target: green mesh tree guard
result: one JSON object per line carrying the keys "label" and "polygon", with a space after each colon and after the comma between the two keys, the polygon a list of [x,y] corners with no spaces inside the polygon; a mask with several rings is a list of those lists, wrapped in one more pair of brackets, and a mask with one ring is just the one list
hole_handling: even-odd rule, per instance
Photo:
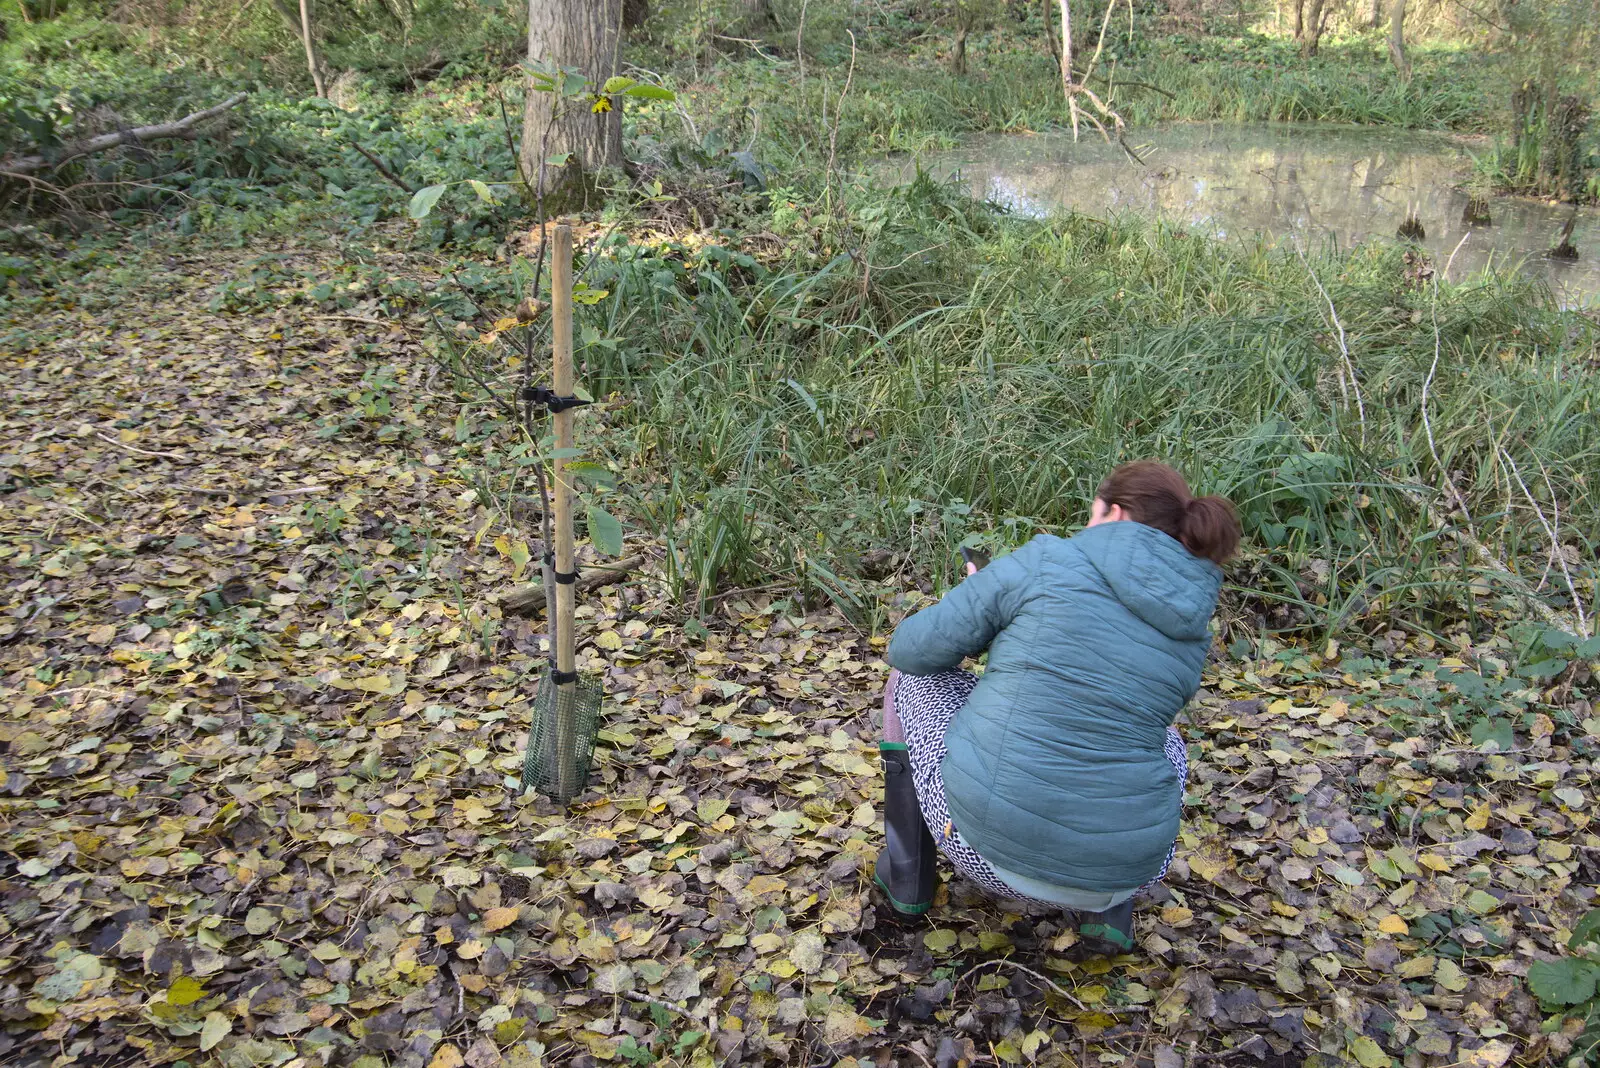
{"label": "green mesh tree guard", "polygon": [[586,788],[593,753],[602,695],[601,681],[595,677],[579,677],[575,683],[557,685],[550,670],[546,670],[541,677],[535,702],[523,767],[522,784],[524,791],[533,789],[564,805]]}

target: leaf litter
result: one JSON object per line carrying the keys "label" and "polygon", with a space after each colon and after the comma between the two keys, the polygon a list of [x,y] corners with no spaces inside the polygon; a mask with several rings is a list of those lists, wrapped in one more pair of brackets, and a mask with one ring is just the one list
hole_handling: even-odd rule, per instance
{"label": "leaf litter", "polygon": [[[152,271],[141,298],[106,315],[61,304],[32,326],[33,347],[10,354],[15,389],[0,429],[4,473],[0,842],[0,1056],[6,1063],[290,1065],[818,1064],[1139,1063],[1498,1065],[1537,1063],[1569,1053],[1576,1027],[1542,1018],[1522,979],[1533,962],[1554,959],[1595,892],[1593,666],[1575,663],[1555,685],[1514,686],[1494,648],[1447,651],[1393,635],[1361,655],[1331,647],[1214,663],[1184,727],[1192,766],[1179,854],[1168,883],[1140,913],[1140,951],[1113,959],[1087,957],[1061,915],[988,901],[963,882],[945,886],[928,928],[891,924],[867,887],[880,832],[874,712],[884,674],[883,639],[768,594],[726,598],[711,629],[685,628],[654,576],[588,595],[579,621],[583,667],[604,672],[608,699],[592,788],[568,814],[518,790],[515,777],[542,652],[540,624],[500,613],[495,600],[527,566],[516,522],[485,503],[463,473],[481,452],[413,330],[292,307],[241,318],[198,311],[232,265],[219,258]],[[1465,719],[1464,670],[1502,682],[1500,719]]]}

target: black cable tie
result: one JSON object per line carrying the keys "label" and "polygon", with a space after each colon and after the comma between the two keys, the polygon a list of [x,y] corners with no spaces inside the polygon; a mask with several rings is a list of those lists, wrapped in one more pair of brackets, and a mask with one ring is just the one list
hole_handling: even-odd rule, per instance
{"label": "black cable tie", "polygon": [[563,584],[572,585],[576,583],[579,574],[575,571],[567,573],[556,571],[554,574],[554,581],[559,584]]}
{"label": "black cable tie", "polygon": [[530,404],[544,407],[553,414],[591,404],[591,401],[581,399],[575,396],[562,396],[546,386],[530,386],[524,388],[524,400]]}
{"label": "black cable tie", "polygon": [[557,685],[562,685],[575,683],[579,677],[577,671],[569,672],[564,672],[557,670],[552,670],[551,675],[553,682]]}
{"label": "black cable tie", "polygon": [[549,567],[553,570],[555,566],[556,558],[554,552],[550,551],[545,553],[542,558],[543,564]]}

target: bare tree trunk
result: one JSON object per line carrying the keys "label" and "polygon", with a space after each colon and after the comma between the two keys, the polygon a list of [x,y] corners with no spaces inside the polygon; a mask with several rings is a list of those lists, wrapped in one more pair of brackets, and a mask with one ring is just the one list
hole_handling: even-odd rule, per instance
{"label": "bare tree trunk", "polygon": [[[569,85],[564,93],[530,90],[525,103],[521,152],[524,172],[532,177],[541,196],[579,176],[591,175],[608,166],[622,166],[620,100],[612,101],[613,106],[594,110],[598,89],[616,72],[619,30],[622,20],[622,0],[529,0],[529,61],[544,69],[578,68],[588,80],[586,91],[575,95]],[[552,156],[571,156],[563,166],[555,167],[547,162]]]}
{"label": "bare tree trunk", "polygon": [[1403,31],[1406,6],[1406,0],[1392,0],[1390,32],[1388,38],[1388,47],[1390,58],[1403,81],[1409,82],[1411,75],[1411,66],[1406,52]]}
{"label": "bare tree trunk", "polygon": [[1300,40],[1302,56],[1311,57],[1317,54],[1323,28],[1325,0],[1311,0],[1303,28],[1304,33]]}
{"label": "bare tree trunk", "polygon": [[1295,13],[1294,28],[1294,39],[1299,42],[1303,41],[1304,35],[1304,8],[1305,0],[1294,0],[1294,9]]}
{"label": "bare tree trunk", "polygon": [[1060,67],[1063,86],[1069,107],[1069,112],[1075,142],[1078,134],[1079,118],[1077,102],[1077,88],[1073,79],[1072,64],[1073,60],[1072,49],[1071,18],[1069,0],[1058,0],[1061,18],[1061,46]]}
{"label": "bare tree trunk", "polygon": [[1060,59],[1060,45],[1054,30],[1053,5],[1052,0],[1043,0],[1043,20],[1047,44],[1052,56],[1059,65]]}
{"label": "bare tree trunk", "polygon": [[1382,0],[1372,0],[1368,25],[1369,30],[1378,28],[1382,20]]}
{"label": "bare tree trunk", "polygon": [[310,0],[299,0],[300,25],[304,49],[317,98],[325,98],[327,94],[320,62],[315,47],[310,6]]}
{"label": "bare tree trunk", "polygon": [[967,45],[970,34],[976,21],[976,13],[970,0],[963,2],[958,0],[955,11],[956,33],[951,53],[951,68],[956,75],[965,75],[968,69],[967,62]]}

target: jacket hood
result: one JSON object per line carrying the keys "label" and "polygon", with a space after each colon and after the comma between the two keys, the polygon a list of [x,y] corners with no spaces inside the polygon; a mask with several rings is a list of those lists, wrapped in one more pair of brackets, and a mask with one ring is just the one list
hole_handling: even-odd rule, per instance
{"label": "jacket hood", "polygon": [[1173,640],[1192,641],[1207,638],[1209,621],[1215,609],[1222,579],[1222,570],[1211,561],[1193,555],[1179,541],[1154,528],[1135,521],[1119,521],[1085,529],[1072,539],[1102,576],[1112,593],[1129,611]]}

